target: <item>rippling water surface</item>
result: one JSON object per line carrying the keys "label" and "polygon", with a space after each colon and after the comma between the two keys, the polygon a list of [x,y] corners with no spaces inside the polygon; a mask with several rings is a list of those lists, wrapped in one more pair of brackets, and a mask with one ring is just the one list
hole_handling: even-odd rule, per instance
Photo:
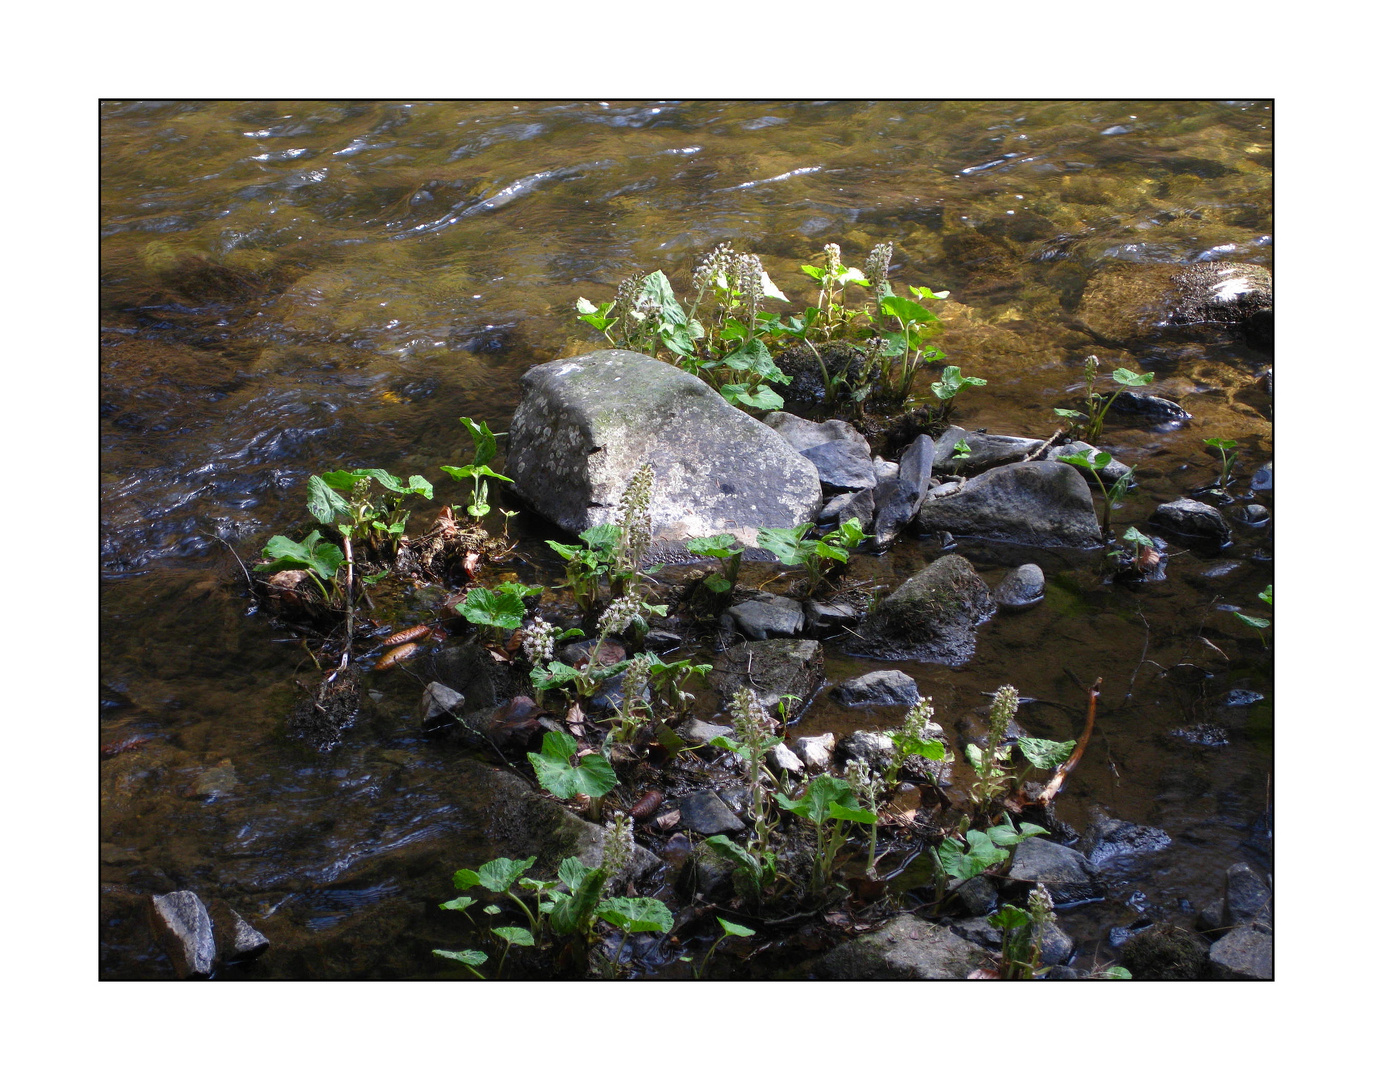
{"label": "rippling water surface", "polygon": [[[338,751],[319,758],[283,736],[283,719],[310,661],[223,583],[238,571],[221,540],[249,559],[268,535],[301,527],[305,478],[331,468],[377,465],[405,475],[463,461],[469,444],[456,418],[475,415],[506,431],[528,366],[596,344],[571,313],[578,296],[605,301],[628,273],[660,268],[683,290],[699,257],[721,240],[756,253],[798,308],[811,298],[800,267],[833,241],[856,263],[879,241],[895,244],[892,280],[950,290],[944,351],[990,385],[959,397],[961,423],[1001,433],[1049,435],[1053,406],[1069,406],[1087,353],[1157,370],[1162,391],[1181,398],[1195,420],[1175,432],[1108,426],[1106,448],[1139,466],[1141,493],[1117,517],[1125,525],[1212,478],[1204,438],[1236,438],[1242,490],[1272,452],[1270,412],[1253,379],[1263,359],[1238,343],[1157,341],[1132,352],[1103,350],[1074,321],[1086,281],[1115,266],[1225,260],[1271,265],[1272,108],[1265,102],[106,102],[101,121],[101,744],[145,736],[149,741],[102,764],[102,972],[115,977],[164,977],[171,970],[141,928],[139,898],[178,886],[231,900],[281,946],[258,964],[257,976],[432,975],[428,949],[457,933],[432,912],[453,868],[483,856],[485,841],[447,776],[455,750],[417,740],[417,688],[377,677],[375,701]],[[981,692],[1011,680],[1027,695],[1071,706],[1027,711],[1035,735],[1071,738],[1081,702],[1073,678],[1106,677],[1101,739],[1063,795],[1064,814],[1084,825],[1094,807],[1169,830],[1175,844],[1108,903],[1073,917],[1088,950],[1144,908],[1158,916],[1211,899],[1226,865],[1242,857],[1262,863],[1272,724],[1271,653],[1226,608],[1259,614],[1255,595],[1272,580],[1269,531],[1248,529],[1222,558],[1176,555],[1167,581],[1137,591],[1104,585],[1094,561],[1050,559],[1050,601],[1020,619],[995,620],[980,631],[977,659],[964,671],[907,665],[948,721],[982,704]],[[911,541],[864,571],[881,582],[910,572],[935,553]],[[1228,746],[1198,747],[1168,733],[1204,721],[1229,732]],[[819,705],[802,722],[817,729],[864,725]],[[963,545],[990,579],[1012,556]],[[832,680],[874,666],[833,651]],[[1197,686],[1178,686],[1177,664],[1195,665]]]}

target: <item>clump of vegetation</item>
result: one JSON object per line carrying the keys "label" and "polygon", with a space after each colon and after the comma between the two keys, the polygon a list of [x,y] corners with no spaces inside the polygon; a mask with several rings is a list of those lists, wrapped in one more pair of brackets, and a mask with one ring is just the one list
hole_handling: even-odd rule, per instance
{"label": "clump of vegetation", "polygon": [[1154,380],[1154,373],[1138,373],[1123,367],[1114,369],[1112,379],[1118,386],[1109,397],[1094,391],[1100,365],[1099,359],[1094,355],[1089,355],[1084,363],[1086,386],[1084,403],[1087,413],[1076,410],[1056,408],[1055,413],[1071,422],[1069,428],[1087,442],[1094,443],[1100,438],[1106,415],[1122,391],[1150,385]]}
{"label": "clump of vegetation", "polygon": [[1061,456],[1057,459],[1063,463],[1079,467],[1088,471],[1096,482],[1103,496],[1101,531],[1103,540],[1109,540],[1111,534],[1110,525],[1114,504],[1126,496],[1133,481],[1134,467],[1129,468],[1107,488],[1103,474],[1113,461],[1112,455],[1105,451],[1097,451],[1090,455],[1084,452]]}
{"label": "clump of vegetation", "polygon": [[474,443],[473,461],[468,465],[459,467],[451,466],[441,466],[442,470],[455,480],[471,480],[473,485],[466,510],[470,517],[479,521],[490,513],[488,480],[493,479],[510,482],[509,478],[497,473],[488,466],[497,453],[496,437],[498,433],[491,432],[485,421],[478,423],[467,417],[460,417],[461,421],[467,429]]}
{"label": "clump of vegetation", "polygon": [[848,562],[850,552],[868,538],[857,518],[850,518],[836,529],[822,536],[809,536],[815,526],[808,522],[789,528],[763,528],[758,531],[758,545],[771,552],[786,566],[801,566],[806,574],[808,595],[815,592],[833,567]]}

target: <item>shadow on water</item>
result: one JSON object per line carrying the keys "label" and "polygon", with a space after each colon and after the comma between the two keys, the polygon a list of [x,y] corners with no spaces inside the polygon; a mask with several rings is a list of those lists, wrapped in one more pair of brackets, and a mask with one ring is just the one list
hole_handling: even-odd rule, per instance
{"label": "shadow on water", "polygon": [[[1155,390],[1182,403],[1193,420],[1168,431],[1113,421],[1102,446],[1138,467],[1139,490],[1115,516],[1122,528],[1215,478],[1205,438],[1237,440],[1239,492],[1272,457],[1271,398],[1254,384],[1266,357],[1220,336],[1183,338],[1156,327],[1126,341],[1086,325],[1103,274],[1218,260],[1271,264],[1271,109],[1262,102],[105,103],[101,122],[101,747],[134,744],[101,760],[101,975],[112,978],[172,977],[143,919],[147,894],[188,887],[232,902],[275,943],[261,961],[225,977],[439,977],[430,948],[462,948],[461,930],[435,904],[451,896],[451,870],[500,854],[474,824],[483,793],[464,786],[461,749],[419,737],[419,686],[402,671],[368,676],[361,715],[335,750],[317,755],[286,735],[285,719],[311,656],[252,609],[226,544],[251,561],[267,536],[302,526],[304,480],[332,468],[374,466],[434,477],[468,453],[460,415],[507,430],[527,367],[597,344],[571,313],[579,295],[602,302],[630,272],[662,268],[681,290],[700,256],[722,240],[758,254],[795,307],[813,300],[800,267],[833,241],[855,260],[879,241],[895,244],[892,280],[950,290],[942,348],[988,386],[958,398],[963,426],[1045,438],[1081,391],[1085,355],[1156,372]],[[1019,717],[1031,734],[1066,740],[1081,728],[1084,684],[1105,677],[1096,742],[1059,800],[1061,816],[1081,832],[1096,812],[1165,829],[1175,843],[1122,871],[1106,902],[1063,913],[1083,956],[1111,956],[1110,929],[1209,902],[1235,860],[1267,870],[1273,711],[1271,644],[1235,618],[1272,579],[1271,525],[1235,525],[1235,544],[1217,555],[1172,548],[1166,580],[1133,587],[1108,584],[1098,556],[1035,551],[1049,584],[1043,605],[984,624],[973,661],[961,668],[866,659],[827,642],[828,682],[885,666],[911,673],[948,728],[986,708],[988,692],[1009,681],[1035,700]],[[900,711],[839,708],[822,689],[800,721],[800,734],[890,726]],[[890,587],[940,554],[931,538],[906,537],[885,559],[858,560],[853,572]],[[1027,552],[965,541],[958,547],[992,585]],[[538,523],[516,521],[530,571],[552,575]],[[1272,511],[1271,487],[1253,494]]]}

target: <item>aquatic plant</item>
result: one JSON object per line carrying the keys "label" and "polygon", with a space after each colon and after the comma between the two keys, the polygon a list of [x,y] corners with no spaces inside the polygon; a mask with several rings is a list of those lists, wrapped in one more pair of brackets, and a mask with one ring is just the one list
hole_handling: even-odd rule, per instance
{"label": "aquatic plant", "polygon": [[[1262,632],[1271,626],[1271,620],[1256,616],[1250,616],[1236,610],[1232,613],[1246,625],[1261,631],[1260,639],[1265,649],[1267,648],[1266,637]],[[1271,607],[1273,603],[1273,587],[1270,583],[1257,596]]]}
{"label": "aquatic plant", "polygon": [[1030,894],[1026,910],[1011,904],[1005,904],[987,920],[989,925],[1002,931],[1002,944],[999,971],[1001,978],[1010,980],[1031,979],[1041,974],[1041,962],[1044,934],[1056,923],[1052,899],[1042,883],[1037,883]]}
{"label": "aquatic plant", "polygon": [[495,440],[498,433],[491,432],[486,422],[477,423],[467,416],[459,419],[467,429],[474,443],[473,459],[471,464],[459,467],[451,466],[441,466],[442,470],[455,480],[472,480],[473,486],[466,509],[469,516],[479,521],[490,512],[488,492],[488,479],[495,479],[510,483],[509,478],[495,472],[489,466],[489,462],[496,456],[497,448]]}
{"label": "aquatic plant", "polygon": [[763,528],[758,530],[758,545],[776,555],[783,565],[803,567],[807,575],[808,593],[813,593],[834,565],[848,563],[850,551],[859,546],[868,535],[863,532],[859,519],[855,517],[847,520],[838,528],[820,537],[807,537],[814,525],[808,522],[789,528]]}
{"label": "aquatic plant", "polygon": [[1133,467],[1127,469],[1108,489],[1104,480],[1103,471],[1111,465],[1113,458],[1108,452],[1099,450],[1092,455],[1082,452],[1060,456],[1057,460],[1063,463],[1083,468],[1090,473],[1100,489],[1103,496],[1103,509],[1100,527],[1103,540],[1109,539],[1111,514],[1115,503],[1125,497],[1133,481],[1134,471]]}
{"label": "aquatic plant", "polygon": [[1017,828],[1008,814],[1003,814],[1003,824],[990,826],[986,831],[968,828],[966,818],[955,834],[947,837],[930,852],[936,886],[936,903],[940,904],[967,881],[1003,864],[1017,844],[1030,837],[1047,834],[1047,829],[1024,821]]}
{"label": "aquatic plant", "polygon": [[406,483],[383,469],[366,468],[351,470],[338,470],[311,477],[307,483],[307,509],[321,524],[333,526],[348,542],[355,540],[393,554],[411,513],[403,507],[406,496],[417,495],[430,500],[433,496],[433,486],[422,476],[412,475]]}
{"label": "aquatic plant", "polygon": [[848,781],[822,773],[811,780],[799,798],[793,799],[779,792],[774,796],[779,805],[814,824],[816,849],[812,866],[811,893],[821,896],[827,889],[834,862],[847,837],[848,823],[871,824],[876,821],[876,814],[858,804],[856,794]]}
{"label": "aquatic plant", "polygon": [[703,583],[710,591],[726,595],[732,592],[736,584],[742,557],[746,549],[738,544],[737,538],[733,534],[724,533],[708,537],[691,538],[686,543],[686,549],[689,553],[708,558],[717,558],[720,562],[720,570],[712,573],[704,579]]}
{"label": "aquatic plant", "polygon": [[1217,450],[1221,459],[1221,472],[1215,484],[1216,489],[1223,489],[1228,486],[1231,481],[1231,469],[1235,458],[1227,453],[1238,445],[1234,439],[1211,438],[1204,441],[1204,445],[1211,447]]}
{"label": "aquatic plant", "polygon": [[313,530],[301,543],[277,534],[268,540],[261,553],[266,561],[255,565],[254,570],[261,573],[274,574],[281,570],[298,569],[306,571],[326,601],[337,596],[338,584],[335,576],[345,560],[344,552],[335,544],[322,542],[319,530]]}
{"label": "aquatic plant", "polygon": [[926,728],[934,722],[934,706],[930,698],[922,698],[909,710],[900,727],[886,732],[893,742],[893,752],[882,776],[883,786],[889,790],[895,785],[900,769],[913,754],[935,763],[943,763],[948,758],[948,752],[943,742],[936,738],[932,739],[925,736]]}
{"label": "aquatic plant", "polygon": [[[739,937],[744,938],[753,936],[757,931],[717,916],[716,919],[723,932],[721,936],[715,940],[694,972],[694,977],[699,980],[708,966],[717,947],[729,937]],[[682,959],[689,961],[689,956]]]}
{"label": "aquatic plant", "polygon": [[995,803],[1010,786],[1012,778],[1006,766],[1011,756],[1011,748],[1003,745],[1009,725],[1018,708],[1018,692],[1014,686],[1004,685],[996,691],[990,711],[986,750],[973,743],[966,744],[965,754],[977,777],[969,792],[975,812],[987,816]]}
{"label": "aquatic plant", "polygon": [[1137,388],[1151,384],[1155,378],[1153,373],[1140,374],[1127,368],[1117,368],[1112,373],[1112,379],[1119,385],[1109,398],[1095,392],[1095,383],[1101,361],[1094,355],[1089,355],[1084,362],[1084,372],[1086,379],[1085,407],[1089,410],[1085,414],[1076,410],[1056,408],[1054,413],[1071,421],[1072,429],[1080,431],[1082,439],[1093,443],[1100,438],[1106,414],[1121,392],[1128,388]]}
{"label": "aquatic plant", "polygon": [[939,380],[931,384],[931,389],[941,404],[936,413],[936,419],[943,421],[950,415],[955,397],[966,386],[986,386],[987,380],[969,376],[963,376],[958,366],[946,366]]}

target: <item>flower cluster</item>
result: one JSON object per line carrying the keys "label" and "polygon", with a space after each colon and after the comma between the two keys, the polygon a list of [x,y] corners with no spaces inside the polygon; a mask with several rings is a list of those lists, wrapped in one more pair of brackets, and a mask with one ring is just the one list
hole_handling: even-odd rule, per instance
{"label": "flower cluster", "polygon": [[1004,739],[1010,723],[1018,709],[1018,691],[1013,685],[1004,685],[997,690],[994,697],[989,720],[988,752],[994,754]]}
{"label": "flower cluster", "polygon": [[536,666],[549,664],[553,656],[556,639],[556,632],[554,627],[539,616],[535,615],[530,626],[525,629],[521,646],[523,653],[530,662]]}
{"label": "flower cluster", "polygon": [[602,636],[624,632],[632,625],[637,625],[641,630],[647,627],[646,616],[651,609],[644,597],[637,592],[631,591],[613,601],[604,611],[598,623],[598,633]]}
{"label": "flower cluster", "polygon": [[601,867],[605,870],[607,882],[613,881],[618,875],[629,867],[634,847],[634,825],[633,818],[617,810],[606,830]]}
{"label": "flower cluster", "polygon": [[876,244],[864,265],[864,275],[877,296],[882,296],[882,286],[887,283],[890,264],[893,254],[893,245],[889,242]]}
{"label": "flower cluster", "polygon": [[646,554],[652,537],[652,525],[650,511],[655,475],[651,464],[645,463],[633,476],[620,499],[616,510],[616,521],[621,531],[615,555],[615,570],[619,573],[632,575],[636,573]]}

